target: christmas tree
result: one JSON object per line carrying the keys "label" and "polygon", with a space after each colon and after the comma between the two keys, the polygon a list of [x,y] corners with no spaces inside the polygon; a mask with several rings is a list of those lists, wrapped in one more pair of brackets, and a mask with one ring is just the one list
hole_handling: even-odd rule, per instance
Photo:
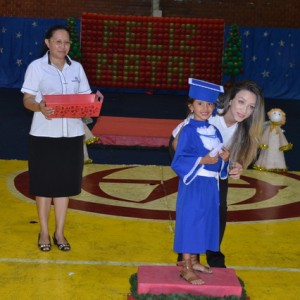
{"label": "christmas tree", "polygon": [[234,24],[230,26],[229,35],[226,41],[225,48],[223,53],[222,64],[223,73],[230,76],[230,81],[232,84],[235,80],[235,77],[243,72],[243,67],[242,46],[242,42],[240,34],[238,25]]}
{"label": "christmas tree", "polygon": [[67,28],[69,29],[71,36],[70,36],[72,44],[69,53],[68,53],[71,58],[77,61],[80,61],[81,59],[81,52],[80,45],[76,28],[76,21],[73,17],[67,19]]}

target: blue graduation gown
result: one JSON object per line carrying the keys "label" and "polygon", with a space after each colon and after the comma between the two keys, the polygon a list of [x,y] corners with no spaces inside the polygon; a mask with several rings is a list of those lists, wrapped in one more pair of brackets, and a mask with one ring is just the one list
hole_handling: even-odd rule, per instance
{"label": "blue graduation gown", "polygon": [[[177,200],[176,205],[176,221],[174,245],[174,250],[179,253],[203,254],[206,250],[219,251],[219,199],[218,178],[226,179],[228,172],[229,161],[225,163],[220,157],[216,164],[199,164],[200,160],[220,143],[222,142],[222,137],[217,128],[205,121],[192,120],[184,127],[180,133],[176,150],[171,166],[179,177],[179,183]],[[216,172],[216,177],[199,176],[198,172],[203,169],[209,171]]]}

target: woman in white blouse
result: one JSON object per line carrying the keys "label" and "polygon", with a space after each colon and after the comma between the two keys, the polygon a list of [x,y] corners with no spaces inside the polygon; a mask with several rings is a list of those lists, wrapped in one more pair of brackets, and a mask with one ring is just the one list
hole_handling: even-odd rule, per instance
{"label": "woman in white blouse", "polygon": [[45,36],[44,55],[30,64],[26,70],[24,82],[22,88],[24,107],[34,112],[29,137],[29,156],[28,160],[29,172],[29,193],[35,196],[40,226],[40,231],[38,237],[38,248],[42,251],[51,251],[51,243],[48,223],[52,203],[54,204],[55,218],[56,224],[53,236],[53,242],[61,251],[69,251],[71,247],[64,235],[64,230],[67,211],[70,196],[79,194],[81,190],[83,163],[83,146],[84,132],[83,123],[80,118],[51,118],[53,110],[45,105],[42,95],[65,94],[90,94],[91,90],[86,76],[81,64],[71,59],[68,55],[71,46],[70,33],[66,27],[61,25],[55,25],[48,30]]}

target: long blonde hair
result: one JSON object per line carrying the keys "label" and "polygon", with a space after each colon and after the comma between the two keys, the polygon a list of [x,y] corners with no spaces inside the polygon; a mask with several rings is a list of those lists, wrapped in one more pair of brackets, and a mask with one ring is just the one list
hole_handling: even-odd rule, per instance
{"label": "long blonde hair", "polygon": [[243,166],[244,170],[256,159],[263,131],[263,127],[265,119],[265,115],[264,98],[260,87],[253,81],[246,80],[235,83],[225,94],[224,97],[220,98],[217,105],[224,110],[218,115],[225,116],[230,107],[230,101],[235,98],[236,94],[243,90],[250,91],[256,95],[256,104],[253,113],[246,119],[238,123],[238,127],[233,136],[231,145],[230,146],[230,160],[238,162]]}

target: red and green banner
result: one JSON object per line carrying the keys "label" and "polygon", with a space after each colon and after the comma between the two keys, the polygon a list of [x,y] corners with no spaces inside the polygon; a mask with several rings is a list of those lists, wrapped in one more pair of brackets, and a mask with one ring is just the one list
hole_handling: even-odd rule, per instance
{"label": "red and green banner", "polygon": [[81,39],[82,61],[91,85],[95,86],[125,88],[137,88],[159,90],[184,90],[188,88],[188,78],[192,77],[216,83],[221,83],[222,69],[221,70],[224,29],[224,20],[214,19],[179,18],[132,16],[105,15],[90,13],[83,13],[81,24]]}

